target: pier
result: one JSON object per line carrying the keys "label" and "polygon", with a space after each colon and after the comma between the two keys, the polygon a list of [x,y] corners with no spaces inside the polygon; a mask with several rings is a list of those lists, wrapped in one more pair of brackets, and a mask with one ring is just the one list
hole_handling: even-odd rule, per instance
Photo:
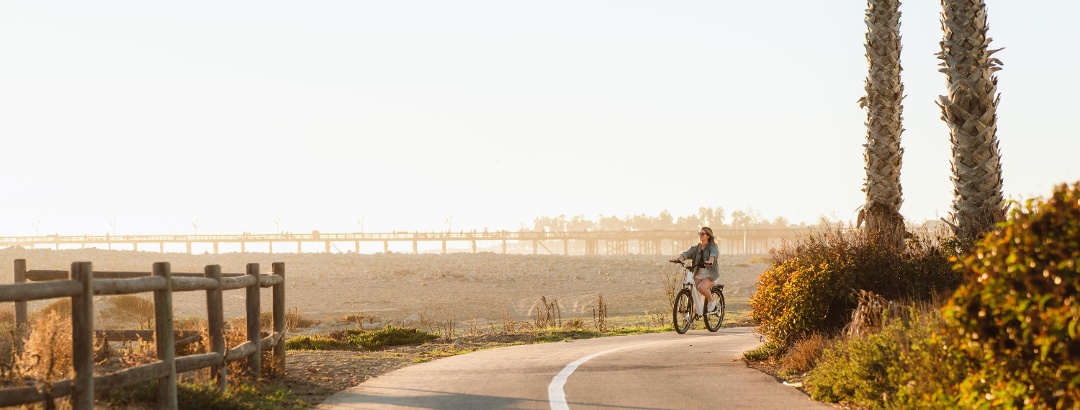
{"label": "pier", "polygon": [[[129,246],[136,251],[156,251],[165,253],[166,245],[182,245],[190,255],[194,244],[211,245],[213,254],[220,254],[222,244],[239,245],[239,252],[247,252],[250,244],[267,244],[271,254],[276,243],[281,250],[282,244],[295,244],[297,253],[322,252],[361,253],[361,244],[379,243],[383,252],[390,252],[392,243],[411,243],[412,253],[421,253],[420,244],[438,244],[442,247],[426,248],[422,252],[455,251],[548,254],[620,255],[627,254],[677,254],[697,242],[695,232],[683,230],[628,231],[590,231],[568,232],[516,231],[408,232],[372,233],[322,233],[315,231],[309,233],[156,235],[79,235],[9,236],[0,238],[0,247],[47,248],[56,249],[89,248],[112,249]],[[714,229],[721,254],[764,254],[784,241],[809,232],[809,228],[770,228],[766,229]]]}

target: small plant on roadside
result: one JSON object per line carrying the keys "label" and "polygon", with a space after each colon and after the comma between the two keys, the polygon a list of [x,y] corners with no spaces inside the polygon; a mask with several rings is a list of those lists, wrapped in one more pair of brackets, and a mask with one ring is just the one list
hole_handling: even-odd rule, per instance
{"label": "small plant on roadside", "polygon": [[563,329],[568,330],[584,330],[586,325],[584,321],[580,318],[576,318],[568,320],[564,323]]}
{"label": "small plant on roadside", "polygon": [[603,335],[599,332],[588,330],[546,330],[542,331],[534,332],[534,338],[528,343],[544,343],[557,342],[571,340],[596,338]]}
{"label": "small plant on roadside", "polygon": [[457,323],[454,313],[451,309],[442,309],[441,314],[446,320],[440,320],[436,315],[431,315],[425,311],[418,312],[417,326],[427,331],[432,331],[436,332],[448,340],[452,340],[455,336],[455,330]]}
{"label": "small plant on roadside", "polygon": [[681,265],[670,265],[666,264],[656,271],[658,279],[662,285],[661,292],[663,299],[663,306],[673,306],[676,294],[681,290],[683,278],[683,269]]}
{"label": "small plant on roadside", "polygon": [[756,349],[749,351],[743,353],[743,358],[748,361],[755,362],[759,362],[768,360],[774,356],[773,350],[767,346],[763,346]]}
{"label": "small plant on roadside", "polygon": [[[347,322],[355,323],[359,326],[363,324],[365,320],[369,323],[374,323],[375,317],[367,315],[362,312],[356,312],[358,313],[348,314],[341,318],[342,321]],[[299,326],[302,327],[307,327],[305,326]]]}
{"label": "small plant on roadside", "polygon": [[514,333],[517,329],[516,324],[509,310],[504,308],[502,311],[502,318],[503,332],[510,333]]}
{"label": "small plant on roadside", "polygon": [[322,321],[303,316],[300,311],[299,307],[294,307],[287,310],[285,314],[285,332],[292,332],[297,329],[306,328],[319,324]]}
{"label": "small plant on roadside", "polygon": [[820,334],[816,334],[795,343],[792,347],[781,359],[781,372],[785,374],[797,375],[805,373],[813,369],[829,342],[825,337]]}
{"label": "small plant on roadside", "polygon": [[603,333],[607,331],[607,306],[602,295],[598,295],[597,306],[593,311],[593,315],[595,326],[598,332]]}
{"label": "small plant on roadside", "polygon": [[425,310],[417,313],[417,318],[416,325],[419,327],[430,330],[437,327],[436,320]]}
{"label": "small plant on roadside", "polygon": [[540,305],[535,308],[536,316],[534,319],[534,327],[538,329],[560,327],[562,326],[561,317],[561,310],[556,300],[548,301],[545,295],[540,298]]}
{"label": "small plant on roadside", "polygon": [[451,310],[447,309],[445,312],[446,317],[446,321],[439,322],[439,330],[442,337],[448,340],[453,340],[455,336],[456,318]]}
{"label": "small plant on roadside", "polygon": [[382,330],[367,332],[354,332],[351,329],[345,332],[353,332],[349,339],[349,343],[368,349],[376,350],[392,346],[420,344],[437,339],[439,335],[428,333],[412,328],[405,328],[388,326]]}
{"label": "small plant on roadside", "polygon": [[483,329],[480,325],[480,321],[478,317],[474,317],[468,321],[467,336],[478,336],[483,334]]}
{"label": "small plant on roadside", "polygon": [[306,335],[292,338],[286,341],[286,349],[291,350],[349,350],[354,346],[346,340],[336,339],[326,335]]}
{"label": "small plant on roadside", "polygon": [[644,314],[648,319],[648,323],[653,327],[672,327],[672,324],[670,322],[670,312],[658,313],[650,313],[647,309]]}

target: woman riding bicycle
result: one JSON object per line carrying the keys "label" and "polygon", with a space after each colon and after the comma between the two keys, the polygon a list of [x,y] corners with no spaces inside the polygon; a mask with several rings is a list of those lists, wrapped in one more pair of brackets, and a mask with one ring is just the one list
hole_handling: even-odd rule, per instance
{"label": "woman riding bicycle", "polygon": [[712,229],[708,227],[702,227],[698,233],[700,242],[670,261],[676,263],[680,263],[685,260],[693,260],[692,270],[694,274],[695,287],[700,294],[704,295],[707,308],[704,313],[711,313],[717,309],[716,301],[712,300],[712,294],[711,290],[719,276],[719,270],[716,262],[719,255],[719,250]]}

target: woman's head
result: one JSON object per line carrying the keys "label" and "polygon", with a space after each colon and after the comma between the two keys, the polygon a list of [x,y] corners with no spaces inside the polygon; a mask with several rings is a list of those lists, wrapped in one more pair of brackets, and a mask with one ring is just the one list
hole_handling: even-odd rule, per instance
{"label": "woman's head", "polygon": [[715,239],[712,228],[707,227],[700,228],[698,233],[700,238],[707,237],[707,242],[715,243]]}

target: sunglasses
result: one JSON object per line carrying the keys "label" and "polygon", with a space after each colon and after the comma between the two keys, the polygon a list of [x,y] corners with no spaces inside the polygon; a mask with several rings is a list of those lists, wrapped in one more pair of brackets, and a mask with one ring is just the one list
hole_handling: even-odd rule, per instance
{"label": "sunglasses", "polygon": [[704,232],[699,232],[699,234],[698,232],[699,236],[703,236],[708,235]]}

